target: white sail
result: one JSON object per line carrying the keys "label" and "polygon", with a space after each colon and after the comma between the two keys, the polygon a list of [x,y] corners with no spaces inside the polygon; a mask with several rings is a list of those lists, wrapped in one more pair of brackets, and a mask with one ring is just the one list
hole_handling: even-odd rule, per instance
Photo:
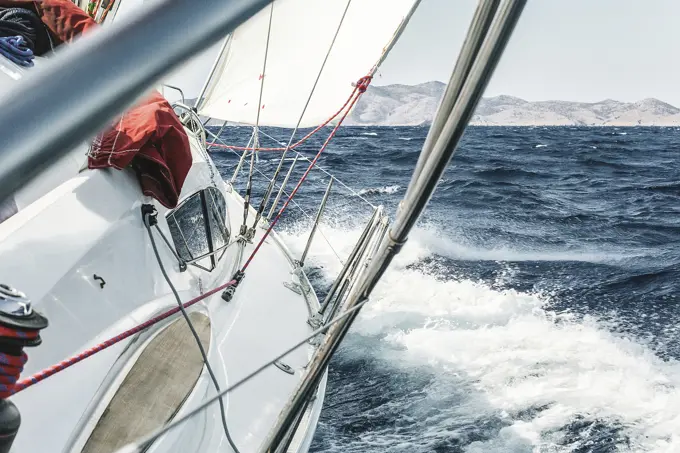
{"label": "white sail", "polygon": [[[233,33],[222,54],[199,107],[199,113],[205,116],[237,123],[256,124],[259,110],[259,125],[295,127],[302,112],[347,6],[349,0],[275,0],[272,5],[267,7]],[[352,92],[352,83],[371,72],[389,49],[403,23],[408,19],[418,0],[351,0],[337,37],[300,126],[307,127],[321,124],[340,108]],[[258,102],[260,94],[270,18],[271,13],[271,31],[262,91],[262,101]]]}

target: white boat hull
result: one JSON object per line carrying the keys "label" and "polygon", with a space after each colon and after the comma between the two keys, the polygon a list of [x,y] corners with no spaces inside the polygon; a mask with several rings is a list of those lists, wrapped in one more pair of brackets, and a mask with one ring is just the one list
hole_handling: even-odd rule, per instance
{"label": "white boat hull", "polygon": [[[177,305],[154,256],[141,215],[141,205],[153,201],[142,195],[131,171],[101,170],[77,172],[77,165],[71,165],[73,171],[34,202],[0,225],[0,275],[5,282],[27,293],[37,309],[47,316],[51,325],[42,332],[43,345],[28,350],[29,360],[22,376],[26,377],[103,341]],[[209,316],[211,325],[208,358],[223,389],[312,332],[306,320],[319,306],[314,291],[301,295],[283,285],[294,281],[292,257],[275,232],[267,239],[250,266],[232,301],[226,303],[218,293],[190,308]],[[130,370],[152,340],[177,319],[178,314],[75,365],[27,389],[12,398],[22,414],[22,425],[12,450],[18,452],[41,451],[81,451]],[[225,398],[228,426],[235,443],[242,452],[257,450],[297,383],[314,349],[310,344],[286,356],[283,361],[295,372],[291,375],[273,365]],[[185,272],[180,272],[178,261],[168,247],[157,237],[161,258],[183,302],[228,281],[239,266],[240,255],[248,256],[265,230],[258,228],[253,244],[246,245],[242,253],[237,245],[230,246],[211,273],[190,265]],[[159,439],[148,451],[159,452],[231,451],[222,426],[218,404]],[[237,233],[242,219],[243,200],[220,179],[212,162],[206,162],[198,141],[190,134],[195,160],[180,197],[184,198],[214,183],[226,199],[230,230]],[[305,451],[309,448],[322,404],[325,385],[324,379],[291,447],[291,451]],[[204,367],[197,382],[174,415],[182,415],[216,393]],[[168,211],[156,203],[160,228],[169,239],[170,235],[165,217]],[[134,426],[129,426],[130,440],[135,439]],[[104,287],[95,275],[105,280]],[[160,399],[164,389],[157,389]]]}

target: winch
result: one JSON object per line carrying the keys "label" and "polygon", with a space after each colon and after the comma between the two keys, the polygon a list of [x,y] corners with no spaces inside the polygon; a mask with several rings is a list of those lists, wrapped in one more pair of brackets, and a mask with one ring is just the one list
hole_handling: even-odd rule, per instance
{"label": "winch", "polygon": [[20,414],[16,406],[8,399],[14,392],[14,387],[20,376],[28,357],[22,348],[27,347],[38,346],[41,342],[39,331],[49,326],[46,318],[31,308],[31,303],[25,294],[5,284],[0,284],[0,453],[8,453],[20,426],[21,420]]}

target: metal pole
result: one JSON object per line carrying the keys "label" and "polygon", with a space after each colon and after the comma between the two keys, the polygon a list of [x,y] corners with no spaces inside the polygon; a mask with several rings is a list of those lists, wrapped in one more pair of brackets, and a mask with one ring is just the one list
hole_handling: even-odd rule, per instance
{"label": "metal pole", "polygon": [[451,76],[430,128],[411,179],[411,183],[415,183],[421,173],[422,169],[430,154],[437,138],[440,134],[446,120],[457,101],[463,86],[476,59],[499,5],[500,0],[481,0],[477,7]]}
{"label": "metal pole", "polygon": [[255,219],[253,223],[253,228],[256,227],[268,203],[274,188],[276,181],[281,170],[287,153],[287,149],[283,151],[283,152],[276,169],[272,177],[266,190],[257,212]]}
{"label": "metal pole", "polygon": [[[229,183],[233,186],[239,173],[248,152],[248,150],[246,149],[243,153],[239,161],[232,177]],[[253,139],[253,135],[252,135],[247,143],[245,148],[248,148],[249,148],[251,144]]]}
{"label": "metal pole", "polygon": [[382,241],[387,224],[383,222],[384,217],[380,217],[373,225],[365,242],[363,243],[355,261],[352,265],[343,285],[329,311],[325,319],[330,319],[336,314],[345,293],[350,293],[357,284],[362,271],[368,264],[370,258]]}
{"label": "metal pole", "polygon": [[[198,8],[195,0],[167,0],[163,2],[150,2],[124,21],[92,31],[89,35],[62,49],[41,67],[33,71],[0,101],[0,136],[0,201],[5,199],[55,161],[102,128],[116,115],[131,105],[155,82],[198,51],[235,29],[268,4],[272,0],[204,0]],[[187,24],[192,24],[192,33],[177,33],[187,28]]]}
{"label": "metal pole", "polygon": [[[361,281],[349,295],[345,304],[345,309],[351,309],[366,300],[385,271],[406,240],[407,236],[428,202],[444,169],[452,156],[456,146],[499,60],[526,3],[526,0],[508,0],[501,9],[494,22],[462,91],[458,103],[454,108],[423,170],[422,175],[408,191],[414,195],[405,199],[393,226],[382,243],[376,257],[362,276]],[[358,314],[357,310],[337,324],[333,325],[323,339],[292,396],[285,406],[261,447],[260,452],[270,452],[277,448],[289,427],[319,381],[332,356]]]}
{"label": "metal pole", "polygon": [[[336,314],[340,303],[350,284],[350,279],[346,278],[342,280],[341,285],[338,290],[333,293],[334,297],[333,301],[329,305],[330,309],[328,311],[326,315],[322,315],[322,319],[321,320],[322,324],[326,324],[326,322],[332,318],[331,314]],[[340,282],[340,280],[337,281]]]}
{"label": "metal pole", "polygon": [[219,52],[212,66],[208,76],[205,81],[193,107],[195,111],[198,111],[204,98],[206,92],[212,81],[212,79],[223,57],[225,51],[227,47],[231,40],[231,33],[225,37]]}
{"label": "metal pole", "polygon": [[288,172],[281,185],[276,197],[266,218],[267,222],[269,222],[283,194],[285,186],[286,186],[289,179],[292,173],[298,159],[297,153],[290,167]]}
{"label": "metal pole", "polygon": [[382,206],[375,208],[373,213],[361,235],[355,244],[354,248],[347,259],[340,273],[334,282],[329,292],[321,305],[319,312],[320,314],[324,314],[333,296],[348,272],[362,247],[362,246],[372,228],[376,218],[382,217]]}
{"label": "metal pole", "polygon": [[411,229],[430,198],[444,170],[453,156],[457,145],[490,79],[526,3],[526,0],[509,0],[502,5],[474,64],[460,94],[458,101],[452,110],[440,134],[420,175],[416,181],[412,180],[407,191],[399,213],[390,232],[392,238],[399,242],[406,240],[407,234]]}
{"label": "metal pole", "polygon": [[307,243],[299,261],[299,267],[304,267],[304,262],[306,258],[320,221],[326,206],[327,200],[330,194],[334,179],[332,176],[331,176],[325,193],[321,201],[314,223],[310,232]]}

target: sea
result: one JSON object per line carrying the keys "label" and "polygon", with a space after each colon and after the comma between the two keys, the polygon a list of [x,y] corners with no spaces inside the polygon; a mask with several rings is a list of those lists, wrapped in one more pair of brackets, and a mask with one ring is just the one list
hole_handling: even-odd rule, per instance
{"label": "sea", "polygon": [[[426,452],[534,452],[545,453],[680,452],[680,132],[679,128],[553,127],[470,127],[466,132],[427,209],[330,364],[327,394],[311,452],[411,453]],[[392,219],[404,194],[428,130],[423,127],[341,127],[284,216],[278,230],[295,255],[302,254],[320,199],[330,179],[325,170],[337,178],[305,265],[320,298],[324,296],[375,206],[383,205]],[[260,152],[255,162],[253,202],[257,207],[281,152]],[[221,149],[212,154],[224,178],[232,178],[239,155]],[[252,130],[231,126],[220,133],[224,142],[244,146]],[[290,131],[264,128],[261,147],[288,141]],[[298,149],[303,156],[313,157],[330,130],[323,130]],[[234,182],[241,192],[245,187],[250,163],[247,159]],[[290,181],[297,181],[309,163],[299,158]],[[283,164],[285,172],[294,159],[291,153]]]}

